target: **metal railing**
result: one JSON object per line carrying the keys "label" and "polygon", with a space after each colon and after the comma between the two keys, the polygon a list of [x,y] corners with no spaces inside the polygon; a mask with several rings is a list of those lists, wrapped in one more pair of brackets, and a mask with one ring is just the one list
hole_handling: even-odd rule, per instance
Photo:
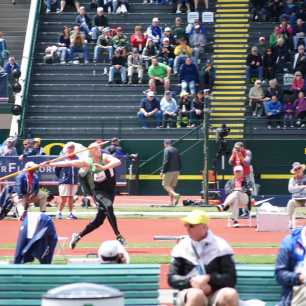
{"label": "metal railing", "polygon": [[[201,141],[202,139],[200,136],[200,130],[202,129],[202,125],[200,125],[190,130],[185,134],[177,140],[173,142],[173,145],[176,145],[180,143],[186,138],[190,135],[196,132],[198,140],[191,146],[190,145],[189,147],[180,153],[183,154],[191,149]],[[164,149],[162,149],[153,155],[151,157],[140,164],[139,169],[143,168],[145,166],[160,156],[164,151]],[[161,168],[160,166],[159,168],[153,171],[152,174],[155,174],[159,172]]]}
{"label": "metal railing", "polygon": [[15,104],[20,105],[22,109],[21,115],[17,116],[13,116],[10,132],[10,136],[22,136],[24,131],[24,119],[28,98],[29,87],[34,55],[34,52],[37,34],[39,18],[38,17],[40,12],[41,4],[42,0],[31,0],[30,8],[26,33],[22,58],[21,63],[21,76],[19,82],[22,88],[21,93],[17,94],[15,100]]}

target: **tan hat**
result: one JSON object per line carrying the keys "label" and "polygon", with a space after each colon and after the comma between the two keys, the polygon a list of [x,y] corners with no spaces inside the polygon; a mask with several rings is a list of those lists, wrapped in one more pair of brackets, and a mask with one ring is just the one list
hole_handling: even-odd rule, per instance
{"label": "tan hat", "polygon": [[295,171],[300,168],[302,168],[304,172],[305,168],[305,165],[300,163],[301,162],[294,162],[292,165],[292,169],[289,171],[293,174],[295,174]]}

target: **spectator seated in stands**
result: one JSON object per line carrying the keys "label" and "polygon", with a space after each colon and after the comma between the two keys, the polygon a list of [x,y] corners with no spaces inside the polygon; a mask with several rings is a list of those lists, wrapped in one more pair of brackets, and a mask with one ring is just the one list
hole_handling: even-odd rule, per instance
{"label": "spectator seated in stands", "polygon": [[197,93],[193,100],[192,105],[192,126],[196,126],[201,125],[201,124],[203,120],[203,112],[205,104],[205,99],[204,92],[201,90],[197,92]]}
{"label": "spectator seated in stands", "polygon": [[34,138],[32,142],[32,152],[33,154],[31,155],[45,155],[43,148],[41,146],[41,138],[36,137],[38,138]]}
{"label": "spectator seated in stands", "polygon": [[168,37],[164,37],[160,48],[158,57],[159,61],[171,67],[173,67],[174,59],[174,49],[173,45],[171,45]]}
{"label": "spectator seated in stands", "polygon": [[200,58],[204,58],[205,54],[205,46],[206,42],[205,29],[200,23],[196,23],[189,33],[189,43],[192,48],[194,60],[194,62],[198,64]]}
{"label": "spectator seated in stands", "polygon": [[80,30],[80,26],[76,25],[75,27],[74,25],[74,29],[71,34],[70,41],[71,51],[71,55],[73,62],[74,63],[78,63],[80,62],[76,61],[75,54],[78,53],[82,53],[83,55],[85,65],[86,64],[88,64],[88,52],[87,41],[85,35]]}
{"label": "spectator seated in stands", "polygon": [[162,42],[164,38],[168,38],[169,40],[170,45],[174,46],[175,44],[175,40],[174,36],[171,32],[171,28],[170,27],[166,27],[163,33],[161,42]]}
{"label": "spectator seated in stands", "polygon": [[297,122],[296,120],[296,125],[299,127],[305,127],[306,121],[306,99],[303,91],[301,91],[298,93],[298,97],[295,102],[296,116]]}
{"label": "spectator seated in stands", "polygon": [[112,43],[113,47],[115,50],[120,47],[121,49],[122,47],[124,51],[124,55],[126,55],[126,52],[128,48],[129,40],[128,42],[128,38],[124,33],[123,35],[123,31],[121,27],[117,27],[116,32],[117,30],[117,34],[112,38]]}
{"label": "spectator seated in stands", "polygon": [[277,0],[270,0],[268,6],[267,10],[268,14],[268,20],[273,21],[278,21],[279,18],[283,11],[284,4],[283,1]]}
{"label": "spectator seated in stands", "polygon": [[120,159],[121,158],[127,155],[123,149],[120,145],[120,139],[116,137],[115,137],[111,139],[111,144],[105,148],[105,151],[110,154]]}
{"label": "spectator seated in stands", "polygon": [[263,72],[262,59],[260,55],[258,54],[258,50],[256,46],[254,46],[251,48],[251,52],[248,54],[246,62],[247,68],[247,78],[250,82],[252,77],[256,77],[257,79],[262,80],[263,78]]}
{"label": "spectator seated in stands", "polygon": [[277,39],[282,37],[282,35],[279,30],[279,27],[277,26],[275,26],[272,33],[270,34],[269,39],[269,47],[273,49],[276,45],[277,41]]}
{"label": "spectator seated in stands", "polygon": [[159,46],[161,42],[162,34],[163,33],[162,29],[159,25],[159,19],[158,17],[154,17],[152,20],[152,24],[148,27],[146,31],[147,35],[147,37],[151,39],[157,47],[158,46]]}
{"label": "spectator seated in stands", "polygon": [[138,83],[141,84],[143,83],[143,64],[142,55],[140,54],[139,53],[137,48],[133,48],[131,55],[130,53],[127,60],[128,68],[128,84],[132,84],[133,82],[133,74],[136,73],[137,73],[138,77]]}
{"label": "spectator seated in stands", "polygon": [[[129,5],[128,0],[118,0],[117,5],[117,7],[115,11],[117,15],[118,14],[124,15],[128,14],[129,9]],[[113,3],[115,2],[114,0]]]}
{"label": "spectator seated in stands", "polygon": [[305,48],[303,45],[299,45],[301,46],[298,46],[298,51],[294,56],[293,65],[293,69],[296,73],[296,71],[300,71],[303,75],[304,79],[306,76],[306,61]]}
{"label": "spectator seated in stands", "polygon": [[268,48],[268,44],[265,37],[264,36],[260,36],[262,37],[259,37],[257,47],[258,53],[262,58],[266,53],[266,49]]}
{"label": "spectator seated in stands", "polygon": [[101,35],[104,28],[108,27],[108,25],[109,25],[107,16],[105,16],[104,12],[103,7],[98,7],[97,10],[97,12],[94,18],[94,25],[91,29],[92,34],[91,36],[93,41],[96,42],[99,36]]}
{"label": "spectator seated in stands", "polygon": [[279,100],[282,100],[283,98],[283,91],[281,87],[281,85],[280,87],[276,78],[275,79],[271,79],[268,84],[269,84],[265,94],[266,94],[266,96],[270,98],[274,95],[276,95]]}
{"label": "spectator seated in stands", "polygon": [[91,32],[91,28],[92,26],[90,17],[87,15],[85,7],[81,6],[79,10],[79,14],[80,15],[76,16],[75,23],[76,24],[80,26],[80,31],[85,33],[87,41],[88,40],[89,40],[92,33]]}
{"label": "spectator seated in stands", "polygon": [[140,106],[140,109],[137,115],[143,128],[147,128],[148,124],[147,120],[152,117],[155,118],[156,124],[156,128],[159,128],[161,125],[162,113],[160,109],[160,104],[159,100],[155,97],[155,95],[153,91],[148,91],[146,95],[146,98],[142,99]]}
{"label": "spectator seated in stands", "polygon": [[179,45],[176,46],[174,51],[175,57],[174,62],[173,71],[175,75],[179,72],[180,67],[184,62],[186,58],[187,57],[191,57],[192,55],[192,49],[188,44],[187,46],[187,41],[185,38],[181,38],[179,42]]}
{"label": "spectator seated in stands", "polygon": [[294,128],[295,124],[295,104],[293,103],[292,102],[291,98],[287,96],[287,97],[284,98],[283,109],[283,126],[284,128],[291,127],[289,128]]}
{"label": "spectator seated in stands", "polygon": [[175,44],[178,45],[181,38],[183,38],[187,39],[188,37],[185,31],[185,26],[184,28],[183,22],[181,17],[176,17],[175,20],[175,25],[172,32],[175,40]]}
{"label": "spectator seated in stands", "polygon": [[163,98],[161,99],[160,106],[162,113],[163,118],[162,121],[162,127],[164,128],[169,127],[174,128],[176,127],[177,117],[177,112],[178,108],[176,100],[172,97],[172,95],[170,91],[165,91]]}
{"label": "spectator seated in stands", "polygon": [[71,32],[69,26],[64,26],[64,28],[62,34],[60,35],[58,44],[57,53],[60,59],[60,63],[65,64],[66,62],[71,60],[70,38]]}
{"label": "spectator seated in stands", "polygon": [[61,12],[63,12],[67,4],[69,4],[69,5],[74,7],[79,14],[80,6],[80,1],[78,0],[61,0]]}
{"label": "spectator seated in stands", "polygon": [[263,103],[265,99],[265,96],[264,91],[261,85],[261,81],[260,80],[256,80],[253,87],[250,88],[249,95],[249,104],[251,107],[253,117],[254,116],[258,116],[259,118],[262,114],[263,107]]}
{"label": "spectator seated in stands", "polygon": [[7,48],[7,43],[5,38],[4,37],[4,33],[2,32],[0,32],[0,66],[3,66],[4,62],[8,59],[9,55],[9,52]]}
{"label": "spectator seated in stands", "polygon": [[207,60],[205,66],[203,66],[200,72],[200,89],[207,89],[212,90],[214,84],[215,78],[215,69],[212,64],[210,60]]}
{"label": "spectator seated in stands", "polygon": [[46,8],[46,14],[50,14],[52,9],[52,6],[56,8],[56,13],[59,14],[62,12],[61,9],[61,1],[59,0],[44,0],[44,1]]}
{"label": "spectator seated in stands", "polygon": [[113,57],[112,58],[112,64],[110,68],[109,75],[109,82],[107,83],[111,84],[113,83],[116,71],[118,73],[120,73],[120,83],[126,83],[126,58],[125,53],[123,48],[117,48]]}
{"label": "spectator seated in stands", "polygon": [[1,157],[6,156],[17,156],[17,151],[15,145],[16,147],[16,139],[13,137],[8,137],[3,143],[0,147],[0,155]]}
{"label": "spectator seated in stands", "polygon": [[165,91],[170,89],[170,84],[171,68],[163,63],[159,63],[157,58],[155,57],[153,58],[152,59],[152,64],[149,68],[148,72],[149,78],[149,87],[151,91],[155,92],[156,90],[156,86],[159,84],[163,85]]}
{"label": "spectator seated in stands", "polygon": [[255,21],[266,21],[267,19],[267,4],[265,0],[251,0],[251,8],[252,20]]}
{"label": "spectator seated in stands", "polygon": [[196,91],[196,87],[199,82],[199,74],[197,66],[193,63],[192,64],[192,60],[189,56],[185,59],[185,63],[181,66],[179,74],[180,81],[181,83],[181,87],[182,91],[190,92],[190,94],[195,95]]}
{"label": "spectator seated in stands", "polygon": [[8,74],[8,78],[10,82],[13,82],[13,72],[15,71],[20,72],[20,67],[18,63],[16,61],[15,57],[11,56],[13,57],[9,57],[8,61],[5,65],[4,67],[4,71]]}
{"label": "spectator seated in stands", "polygon": [[289,60],[290,60],[288,47],[285,43],[285,42],[284,38],[281,37],[277,39],[276,45],[273,49],[273,53],[275,57],[276,61],[276,71],[283,72],[284,68],[287,68]]}
{"label": "spectator seated in stands", "polygon": [[285,15],[281,15],[280,19],[281,21],[280,25],[278,27],[278,32],[281,34],[283,39],[284,39],[284,44],[288,47],[286,48],[291,48],[292,46],[292,42],[293,30],[289,23],[288,22],[288,16],[284,14]]}
{"label": "spectator seated in stands", "polygon": [[31,156],[35,155],[35,153],[33,147],[33,141],[30,139],[24,139],[23,144],[23,149],[22,153],[19,157],[19,160],[23,160],[29,156]]}
{"label": "spectator seated in stands", "polygon": [[105,51],[107,52],[108,58],[108,62],[111,62],[113,56],[113,52],[112,39],[110,35],[110,28],[107,27],[102,30],[102,35],[99,36],[97,41],[97,45],[95,47],[94,52],[94,56],[93,61],[94,63],[98,62],[101,57],[101,54]]}
{"label": "spectator seated in stands", "polygon": [[298,93],[298,92],[302,90],[304,90],[304,81],[302,73],[300,71],[296,71],[294,75],[294,77],[290,88],[293,92],[296,97]]}
{"label": "spectator seated in stands", "polygon": [[154,43],[152,39],[147,39],[146,44],[142,52],[142,57],[145,63],[146,69],[150,68],[149,67],[152,63],[152,58],[158,56],[158,49],[156,45]]}
{"label": "spectator seated in stands", "polygon": [[190,97],[188,92],[184,92],[183,90],[180,94],[180,99],[178,109],[178,115],[177,126],[178,128],[183,127],[191,127],[192,113],[192,106]]}
{"label": "spectator seated in stands", "polygon": [[267,115],[268,119],[268,129],[270,129],[274,126],[276,126],[278,128],[280,128],[281,123],[282,109],[282,105],[280,101],[278,99],[276,95],[273,95],[270,100],[268,100],[264,102],[265,114]]}
{"label": "spectator seated in stands", "polygon": [[306,36],[305,38],[306,31],[306,27],[304,22],[303,19],[299,18],[296,21],[296,22],[293,27],[293,42],[294,50],[297,50],[299,45],[303,45],[305,48],[306,44]]}
{"label": "spectator seated in stands", "polygon": [[146,40],[147,40],[144,34],[143,35],[142,27],[140,26],[135,26],[134,31],[130,38],[130,44],[132,48],[136,48],[141,53],[146,45]]}
{"label": "spectator seated in stands", "polygon": [[275,56],[274,56],[271,48],[267,48],[263,57],[263,68],[264,78],[268,80],[275,78],[275,70],[276,60]]}

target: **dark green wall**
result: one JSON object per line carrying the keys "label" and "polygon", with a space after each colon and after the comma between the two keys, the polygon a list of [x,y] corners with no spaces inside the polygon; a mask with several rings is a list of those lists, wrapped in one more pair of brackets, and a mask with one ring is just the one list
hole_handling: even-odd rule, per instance
{"label": "dark green wall", "polygon": [[[303,141],[299,140],[250,140],[245,142],[246,147],[252,150],[253,156],[253,164],[256,176],[256,182],[261,185],[261,194],[288,194],[287,185],[289,179],[261,179],[260,176],[264,174],[281,174],[288,175],[293,161],[305,162],[305,145]],[[140,170],[140,174],[153,174],[158,175],[163,156],[162,152],[163,148],[162,141],[158,140],[126,140],[121,143],[126,152],[131,153],[139,153],[142,166]],[[200,175],[203,168],[203,142],[196,140],[184,140],[174,145],[179,149],[182,154],[183,167],[181,175]],[[141,180],[139,189],[141,194],[164,194],[159,180]],[[201,180],[189,181],[185,180],[179,182],[178,189],[182,194],[199,194],[201,187]],[[209,141],[209,168],[211,168],[213,159],[215,159],[217,149],[217,145],[215,141]],[[5,139],[8,135],[8,131],[0,130],[0,135],[1,139]],[[231,174],[231,167],[227,164],[228,154],[226,160],[226,168],[224,174]],[[60,146],[54,146],[51,151],[51,154],[57,154],[60,150]],[[227,147],[229,153],[233,145],[234,141],[228,141]],[[220,164],[220,159],[217,163],[217,172],[221,175]],[[158,152],[157,156],[147,163],[144,162],[150,158]]]}

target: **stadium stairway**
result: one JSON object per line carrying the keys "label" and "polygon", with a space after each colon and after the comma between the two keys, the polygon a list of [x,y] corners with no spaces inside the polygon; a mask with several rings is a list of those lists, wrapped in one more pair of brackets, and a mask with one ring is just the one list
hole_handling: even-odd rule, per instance
{"label": "stadium stairway", "polygon": [[7,41],[7,46],[11,56],[15,56],[18,63],[20,63],[22,56],[25,36],[29,11],[30,4],[31,0],[17,0],[15,5],[12,4],[12,0],[0,0],[0,32],[3,32]]}
{"label": "stadium stairway", "polygon": [[[213,128],[219,127],[224,124],[231,128],[231,133],[227,138],[239,139],[244,137],[244,132],[245,92],[246,81],[245,80],[245,62],[248,44],[249,8],[249,0],[217,0],[216,7],[215,34],[214,55],[213,54],[216,71],[216,78],[211,105],[210,123]],[[214,138],[215,134],[211,131],[210,138]]]}
{"label": "stadium stairway", "polygon": [[[136,114],[139,108],[139,104],[144,95],[143,91],[147,89],[147,84],[135,84],[129,85],[107,84],[107,77],[104,73],[105,64],[101,63],[96,64],[92,63],[94,45],[90,43],[90,64],[86,65],[61,64],[43,64],[44,49],[48,46],[56,44],[60,33],[64,25],[73,25],[75,17],[75,12],[65,11],[63,15],[50,14],[50,15],[41,14],[36,44],[35,59],[33,65],[28,103],[25,118],[25,136],[38,136],[48,140],[84,139],[105,138],[116,136],[126,139],[162,139],[166,137],[177,139],[188,133],[187,139],[201,138],[199,129],[176,128],[158,129],[152,128],[144,129],[140,127]],[[135,25],[142,25],[145,30],[151,23],[152,17],[158,16],[162,26],[173,25],[176,14],[171,13],[171,6],[142,4],[142,0],[130,0],[131,7],[130,12],[127,16],[108,14],[110,26],[114,28],[120,25],[128,36],[132,33]],[[177,85],[177,79],[172,77],[172,90],[177,93],[181,90]],[[208,42],[213,38],[213,26],[207,26]],[[89,0],[82,2],[88,9],[90,17],[94,17],[94,12],[89,12]],[[207,51],[209,57],[212,50]],[[187,15],[181,15],[185,20]]]}
{"label": "stadium stairway", "polygon": [[[271,130],[267,129],[267,118],[265,117],[255,118],[251,116],[251,112],[247,110],[246,114],[245,127],[245,137],[249,139],[304,139],[306,134],[305,128],[298,128],[282,129],[272,128]],[[258,38],[261,36],[265,36],[268,42],[269,37],[277,23],[271,22],[254,22],[250,24],[249,37],[249,47],[254,46],[258,44]],[[283,86],[284,72],[279,72],[276,76],[279,84]],[[246,88],[246,97],[248,96],[249,88],[254,85],[249,84]],[[293,52],[291,56],[292,61],[289,66],[289,71],[292,72]]]}

